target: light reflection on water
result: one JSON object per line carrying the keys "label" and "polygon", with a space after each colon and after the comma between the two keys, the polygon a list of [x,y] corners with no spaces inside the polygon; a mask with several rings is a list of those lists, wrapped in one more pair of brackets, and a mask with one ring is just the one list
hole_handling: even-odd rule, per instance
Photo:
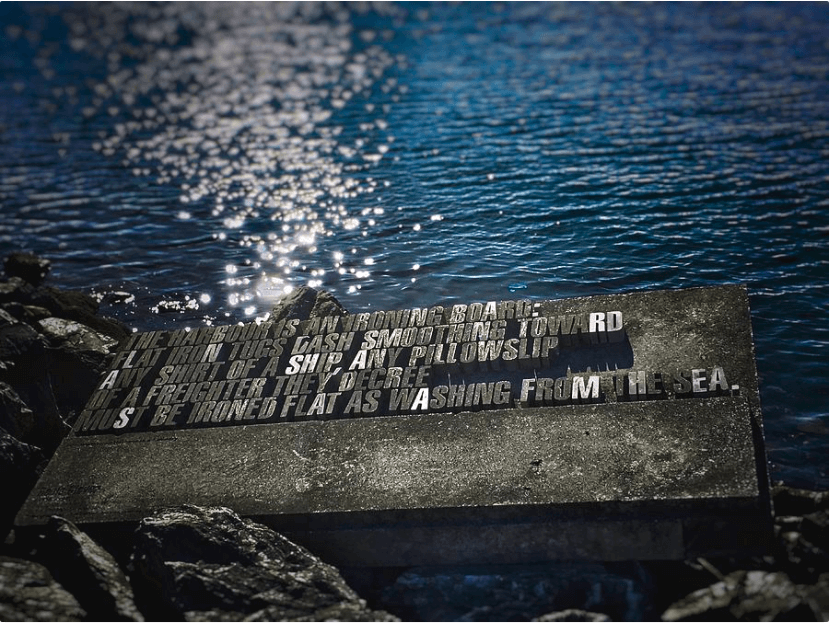
{"label": "light reflection on water", "polygon": [[248,320],[263,315],[285,290],[302,283],[329,289],[352,311],[503,298],[551,298],[644,289],[745,282],[750,290],[768,441],[775,468],[791,480],[827,484],[827,5],[526,4],[400,5],[236,4],[1,6],[3,29],[0,92],[0,251],[27,248],[55,260],[55,282],[100,292],[107,311],[142,329]]}

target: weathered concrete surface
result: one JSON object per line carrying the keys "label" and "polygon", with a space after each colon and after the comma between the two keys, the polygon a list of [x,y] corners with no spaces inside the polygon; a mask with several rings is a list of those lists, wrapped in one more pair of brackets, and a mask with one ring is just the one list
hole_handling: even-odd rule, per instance
{"label": "weathered concrete surface", "polygon": [[[143,433],[118,437],[80,437],[68,439],[51,465],[74,475],[71,481],[44,475],[38,496],[31,498],[18,520],[39,524],[59,506],[67,509],[76,523],[140,520],[147,512],[188,500],[206,504],[224,504],[247,516],[255,516],[337,558],[344,539],[370,564],[427,564],[437,557],[452,557],[452,562],[499,562],[506,556],[522,562],[562,558],[679,558],[698,552],[684,531],[719,542],[724,532],[709,533],[711,516],[756,512],[758,495],[748,409],[741,398],[715,398],[704,411],[690,401],[618,405],[611,416],[603,405],[435,416],[413,416],[190,431],[166,434]],[[713,543],[716,552],[736,544]]]}
{"label": "weathered concrete surface", "polygon": [[625,317],[627,340],[620,348],[564,350],[546,375],[593,371],[608,379],[619,370],[725,369],[732,390],[726,395],[584,405],[416,415],[72,437],[65,441],[16,521],[22,526],[43,523],[54,513],[80,524],[137,521],[155,510],[184,503],[225,506],[273,526],[335,564],[393,565],[528,562],[562,559],[668,559],[762,549],[770,528],[768,488],[749,314],[745,289],[732,287],[629,294],[543,302],[538,310],[545,315],[619,309]]}

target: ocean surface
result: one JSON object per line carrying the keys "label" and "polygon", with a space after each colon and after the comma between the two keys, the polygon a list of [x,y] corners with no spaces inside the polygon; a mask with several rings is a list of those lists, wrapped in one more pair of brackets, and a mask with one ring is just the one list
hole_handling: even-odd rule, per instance
{"label": "ocean surface", "polygon": [[263,316],[284,293],[303,283],[329,290],[351,311],[518,298],[532,299],[740,283],[749,289],[771,476],[797,486],[827,488],[828,442],[828,9],[827,3],[668,4],[524,3],[405,4],[20,4],[0,3],[0,253],[30,250],[53,260],[52,284],[94,292],[102,301],[102,310],[141,330],[247,321]]}

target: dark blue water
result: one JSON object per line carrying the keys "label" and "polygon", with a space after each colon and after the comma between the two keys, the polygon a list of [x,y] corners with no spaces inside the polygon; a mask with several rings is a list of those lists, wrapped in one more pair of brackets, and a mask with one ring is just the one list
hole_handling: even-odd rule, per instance
{"label": "dark blue water", "polygon": [[[800,486],[828,486],[828,4],[508,4],[290,5],[3,5],[0,9],[0,253],[25,248],[54,260],[53,283],[97,292],[108,312],[143,330],[246,320],[265,314],[279,295],[303,282],[329,289],[352,311],[523,297],[552,298],[646,289],[742,283],[749,288],[772,476]],[[108,304],[114,290],[131,294],[126,303]]]}

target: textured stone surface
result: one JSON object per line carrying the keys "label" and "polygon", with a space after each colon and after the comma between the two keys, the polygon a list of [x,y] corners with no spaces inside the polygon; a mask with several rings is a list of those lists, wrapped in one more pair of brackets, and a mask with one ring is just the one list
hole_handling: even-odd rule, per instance
{"label": "textured stone surface", "polygon": [[53,516],[45,532],[45,544],[41,546],[42,558],[54,577],[73,594],[90,616],[98,620],[122,620],[143,621],[143,617],[136,607],[132,588],[127,578],[113,557],[86,534],[64,519]]}
{"label": "textured stone surface", "polygon": [[137,531],[133,564],[138,575],[137,581],[147,595],[153,595],[171,612],[190,620],[240,620],[243,615],[249,620],[360,620],[377,621],[396,620],[386,613],[369,610],[353,590],[348,587],[335,569],[266,527],[240,518],[227,508],[203,508],[188,506],[162,512],[141,522]]}
{"label": "textured stone surface", "polygon": [[0,557],[0,620],[7,621],[80,621],[86,619],[86,613],[80,606],[75,598],[54,580],[46,568],[39,564],[30,561],[4,557]]}
{"label": "textured stone surface", "polygon": [[102,372],[106,370],[112,352],[118,344],[118,340],[98,332],[79,322],[61,318],[49,317],[39,322],[43,335],[49,340],[49,374],[56,401],[65,416],[80,411],[95,388]]}
{"label": "textured stone surface", "polygon": [[52,287],[42,286],[32,292],[27,303],[46,308],[56,317],[77,321],[99,332],[118,340],[125,338],[130,333],[125,325],[113,319],[96,315],[99,307],[98,301],[91,296],[81,292],[68,290],[62,290]]}
{"label": "textured stone surface", "polygon": [[[815,620],[826,620],[827,602],[827,574],[823,575],[822,586],[803,586],[794,584],[784,573],[755,570],[733,572],[720,581],[706,588],[696,591],[669,607],[662,615],[663,621],[706,620],[734,621]],[[823,590],[823,606],[817,596]]]}
{"label": "textured stone surface", "polygon": [[3,484],[3,497],[0,506],[0,536],[4,536],[10,527],[18,510],[26,498],[41,472],[44,456],[40,449],[25,443],[19,440],[0,429],[0,480]]}
{"label": "textured stone surface", "polygon": [[35,421],[34,415],[31,410],[20,398],[12,386],[0,380],[0,427],[8,433],[18,439],[25,442],[30,441],[36,436],[37,432],[34,427]]}
{"label": "textured stone surface", "polygon": [[2,378],[13,387],[20,398],[33,413],[34,421],[26,440],[44,449],[48,453],[52,453],[69,430],[69,426],[62,419],[55,401],[48,372],[49,363],[47,353],[48,341],[30,326],[15,319],[0,309],[0,361],[3,365]]}
{"label": "textured stone surface", "polygon": [[333,295],[325,291],[319,291],[304,285],[297,288],[281,299],[271,312],[271,320],[276,321],[284,319],[298,319],[303,320],[328,316],[338,316],[348,313]]}

